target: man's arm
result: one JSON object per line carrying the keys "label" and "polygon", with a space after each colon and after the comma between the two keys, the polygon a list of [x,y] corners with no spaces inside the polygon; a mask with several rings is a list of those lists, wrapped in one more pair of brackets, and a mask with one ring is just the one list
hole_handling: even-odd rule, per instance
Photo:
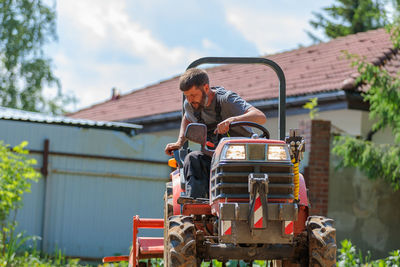
{"label": "man's arm", "polygon": [[187,126],[190,122],[186,117],[187,116],[183,116],[181,123],[180,131],[179,134],[177,142],[173,143],[170,143],[166,145],[165,152],[168,155],[172,156],[173,151],[181,148],[186,140],[185,136],[184,136]]}
{"label": "man's arm", "polygon": [[241,121],[248,121],[257,123],[261,125],[265,124],[267,120],[265,114],[258,109],[254,107],[250,107],[250,108],[246,110],[244,114],[228,118],[217,125],[217,130],[216,128],[215,133],[224,134],[229,131],[229,127],[232,122]]}

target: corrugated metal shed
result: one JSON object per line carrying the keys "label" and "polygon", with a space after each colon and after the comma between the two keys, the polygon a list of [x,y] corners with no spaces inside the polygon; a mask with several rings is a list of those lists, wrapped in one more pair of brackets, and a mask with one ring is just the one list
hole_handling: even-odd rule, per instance
{"label": "corrugated metal shed", "polygon": [[[175,140],[171,137],[143,134],[134,136],[127,134],[126,129],[137,129],[137,125],[131,125],[116,123],[107,124],[92,121],[69,119],[0,108],[0,139],[13,147],[26,139],[29,143],[28,148],[32,155],[38,162],[37,169],[45,168],[47,175],[37,183],[33,184],[32,192],[24,195],[24,206],[18,213],[19,230],[25,230],[28,235],[37,235],[43,237],[41,246],[45,252],[52,253],[56,247],[62,249],[66,255],[90,258],[98,258],[119,253],[126,254],[131,244],[132,232],[132,217],[137,214],[143,217],[162,218],[164,187],[171,169],[167,165],[167,156],[159,149],[167,143]],[[159,232],[143,232],[143,234],[163,235]]]}
{"label": "corrugated metal shed", "polygon": [[66,125],[77,126],[85,128],[93,128],[115,130],[123,131],[129,133],[134,133],[134,130],[138,129],[142,129],[142,126],[136,124],[116,122],[104,121],[97,121],[85,119],[76,119],[63,116],[58,116],[50,115],[34,112],[25,111],[11,108],[0,107],[0,119],[9,120],[25,121],[41,123],[62,125]]}

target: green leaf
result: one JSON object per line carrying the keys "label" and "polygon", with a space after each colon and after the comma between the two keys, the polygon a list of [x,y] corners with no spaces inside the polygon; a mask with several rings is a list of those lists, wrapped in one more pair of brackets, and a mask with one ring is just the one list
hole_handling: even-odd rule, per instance
{"label": "green leaf", "polygon": [[[52,60],[46,57],[44,47],[47,43],[57,40],[56,29],[56,21],[55,0],[46,1],[44,0],[26,0],[10,1],[0,1],[0,20],[1,24],[0,37],[0,105],[6,107],[21,109],[31,111],[37,111],[58,114],[65,112],[63,107],[67,104],[76,102],[75,96],[67,95],[62,93],[59,79],[53,73],[53,65]],[[48,97],[43,94],[43,89],[47,87],[54,91],[56,96],[52,98]]]}
{"label": "green leaf", "polygon": [[[376,132],[386,129],[390,129],[393,135],[394,140],[387,140],[395,142],[392,144],[378,144],[365,140],[361,140],[350,137],[339,137],[335,140],[333,152],[341,157],[340,161],[337,167],[357,167],[371,179],[380,179],[385,181],[390,184],[394,191],[400,190],[400,88],[400,80],[398,75],[392,75],[380,66],[376,66],[368,62],[364,58],[346,53],[346,57],[352,60],[352,65],[357,68],[360,74],[356,83],[368,85],[369,90],[362,95],[365,101],[369,103],[370,109],[369,115],[371,120],[375,120],[371,129]],[[400,45],[400,24],[394,24],[389,27],[392,39]]]}
{"label": "green leaf", "polygon": [[309,110],[309,115],[310,119],[313,119],[318,116],[318,113],[316,113],[320,110],[317,108],[316,108],[318,104],[318,98],[316,97],[314,98],[310,98],[308,102],[303,105],[303,109],[304,108]]}
{"label": "green leaf", "polygon": [[[362,1],[336,0],[335,3],[330,6],[323,8],[321,13],[313,12],[314,19],[309,21],[310,25],[315,29],[323,32],[324,37],[331,39],[356,33],[381,28],[388,24],[390,20],[390,17],[387,13],[385,7],[389,4],[385,1],[364,0]],[[321,38],[310,32],[307,32],[311,39],[315,42],[320,42]]]}
{"label": "green leaf", "polygon": [[20,246],[18,242],[25,242],[23,238],[19,241],[13,239],[13,230],[16,223],[13,221],[8,220],[10,214],[22,206],[22,197],[24,193],[30,191],[31,183],[30,181],[35,181],[41,176],[34,168],[33,162],[27,156],[29,151],[22,149],[27,146],[27,142],[25,141],[10,150],[8,145],[4,145],[2,141],[0,141],[0,194],[0,224],[2,227],[0,233],[0,247],[4,248],[0,250],[0,258],[6,256],[7,260],[12,260],[15,256],[15,252],[10,248],[15,247],[16,249]]}

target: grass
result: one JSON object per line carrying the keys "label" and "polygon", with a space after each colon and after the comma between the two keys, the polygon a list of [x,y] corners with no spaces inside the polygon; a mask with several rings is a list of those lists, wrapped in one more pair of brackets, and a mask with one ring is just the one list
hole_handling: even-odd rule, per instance
{"label": "grass", "polygon": [[[69,259],[59,250],[52,255],[43,255],[35,249],[31,249],[17,253],[11,260],[6,261],[6,258],[0,256],[0,267],[85,267],[127,267],[128,263],[124,262],[109,264],[88,264],[83,263],[78,259]],[[400,267],[400,250],[392,251],[385,259],[371,260],[372,256],[369,252],[365,256],[348,240],[344,240],[340,243],[341,247],[338,251],[337,262],[337,266],[342,267],[354,267],[358,266],[367,267]],[[163,267],[163,263],[162,259],[151,259],[150,262],[151,266],[158,267]],[[252,266],[260,267],[264,267],[268,266],[266,261],[255,261]],[[238,262],[236,261],[231,261],[226,264],[226,266],[236,267]],[[223,263],[213,260],[213,267],[221,267]],[[210,266],[210,262],[205,262],[200,266],[205,267]],[[246,266],[246,262],[240,261],[238,266]]]}

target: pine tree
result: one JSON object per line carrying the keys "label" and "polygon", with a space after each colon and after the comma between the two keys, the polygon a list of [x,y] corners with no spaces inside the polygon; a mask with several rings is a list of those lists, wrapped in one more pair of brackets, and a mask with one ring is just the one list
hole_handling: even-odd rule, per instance
{"label": "pine tree", "polygon": [[[372,0],[336,0],[337,3],[331,6],[323,8],[323,13],[313,12],[315,19],[308,21],[315,30],[322,29],[325,38],[331,39],[356,33],[381,28],[389,23],[388,15],[385,9],[385,5],[386,1]],[[308,35],[315,42],[321,42],[321,38],[308,31]]]}

